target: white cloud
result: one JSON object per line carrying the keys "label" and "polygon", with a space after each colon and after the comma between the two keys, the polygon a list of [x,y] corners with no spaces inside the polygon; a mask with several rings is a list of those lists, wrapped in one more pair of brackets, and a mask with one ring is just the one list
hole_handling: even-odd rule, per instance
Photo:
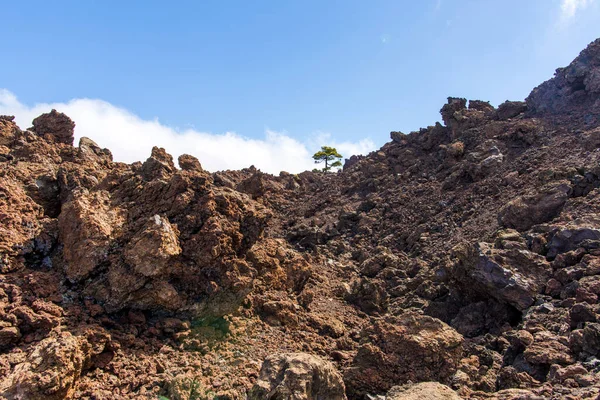
{"label": "white cloud", "polygon": [[23,129],[30,127],[33,119],[43,113],[48,112],[53,108],[65,113],[75,121],[75,145],[82,136],[89,137],[103,147],[109,148],[113,154],[115,161],[131,162],[145,160],[150,154],[152,146],[164,147],[175,158],[184,153],[196,156],[206,170],[213,171],[228,169],[240,169],[253,165],[265,172],[277,174],[281,171],[295,173],[313,169],[314,165],[311,155],[322,145],[334,146],[347,158],[354,154],[365,154],[375,149],[375,144],[368,138],[355,143],[333,140],[330,134],[317,133],[310,136],[304,144],[282,132],[276,132],[267,129],[262,139],[253,139],[231,132],[221,134],[207,133],[192,129],[178,130],[160,123],[158,119],[144,120],[127,110],[98,99],[74,99],[65,103],[38,104],[31,106],[23,105],[12,92],[0,88],[0,114],[15,115],[16,122]]}
{"label": "white cloud", "polygon": [[583,10],[596,0],[562,0],[561,5],[562,19],[566,20],[570,19],[574,17],[578,11]]}

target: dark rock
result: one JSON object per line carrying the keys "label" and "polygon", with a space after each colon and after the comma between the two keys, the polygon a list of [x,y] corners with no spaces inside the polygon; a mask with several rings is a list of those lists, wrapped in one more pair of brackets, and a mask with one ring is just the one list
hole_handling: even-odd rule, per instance
{"label": "dark rock", "polygon": [[513,118],[527,111],[527,105],[525,102],[515,101],[506,101],[499,106],[497,112],[498,118],[501,120],[505,120]]}
{"label": "dark rock", "polygon": [[600,104],[597,100],[600,92],[600,38],[588,45],[569,66],[557,69],[554,77],[535,88],[525,100],[533,115],[563,115],[587,125],[595,126],[600,123]]}
{"label": "dark rock", "polygon": [[43,114],[33,120],[33,127],[32,129],[37,135],[45,137],[52,137],[56,142],[72,145],[74,138],[74,132],[75,124],[68,116],[53,109],[50,113]]}
{"label": "dark rock", "polygon": [[457,257],[457,262],[452,269],[452,273],[457,280],[466,286],[468,290],[478,292],[495,298],[500,301],[511,305],[519,310],[524,310],[532,305],[548,279],[551,272],[550,264],[546,261],[544,257],[530,251],[515,249],[505,250],[495,249],[485,243],[479,243],[469,248],[458,248],[454,250]]}
{"label": "dark rock", "polygon": [[548,187],[536,194],[527,196],[522,196],[510,202],[500,210],[498,217],[499,223],[503,226],[516,229],[522,231],[529,229],[534,225],[550,221],[560,214],[571,192],[571,188],[569,184],[565,183],[559,183]]}
{"label": "dark rock", "polygon": [[164,150],[166,149],[153,146],[151,155],[143,164],[141,168],[141,174],[145,180],[149,181],[157,179],[168,179],[176,170],[172,156]]}
{"label": "dark rock", "polygon": [[181,169],[187,171],[199,172],[203,171],[202,167],[199,161],[196,157],[187,154],[183,154],[178,157],[178,163]]}
{"label": "dark rock", "polygon": [[599,224],[595,221],[575,221],[560,229],[553,236],[546,247],[548,251],[547,256],[551,259],[562,253],[568,252],[576,249],[582,245],[586,240],[595,241],[600,240],[600,233]]}

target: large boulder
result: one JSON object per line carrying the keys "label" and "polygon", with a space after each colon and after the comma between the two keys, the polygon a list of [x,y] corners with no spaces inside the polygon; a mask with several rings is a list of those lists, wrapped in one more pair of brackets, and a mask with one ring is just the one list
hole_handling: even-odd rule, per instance
{"label": "large boulder", "polygon": [[463,98],[448,97],[447,102],[440,111],[441,116],[443,121],[446,126],[453,129],[457,124],[457,118],[456,113],[467,109],[467,99]]}
{"label": "large boulder", "polygon": [[571,364],[575,361],[572,355],[570,354],[568,346],[564,344],[568,340],[566,339],[561,340],[557,335],[547,331],[541,331],[534,334],[534,342],[526,348],[523,354],[525,359],[529,364],[538,365],[544,365],[549,366],[554,364],[567,365]]}
{"label": "large boulder", "polygon": [[140,231],[131,239],[124,252],[125,261],[131,266],[136,273],[148,277],[164,275],[167,271],[170,264],[169,261],[175,256],[181,254],[181,249],[179,245],[177,228],[172,226],[167,219],[158,215],[154,215],[147,222],[143,229]]}
{"label": "large boulder", "polygon": [[560,214],[571,192],[571,187],[566,181],[544,188],[541,192],[531,195],[521,196],[511,201],[500,210],[498,218],[500,225],[522,231],[528,230],[534,225],[550,221]]}
{"label": "large boulder", "polygon": [[518,248],[498,249],[487,243],[478,243],[471,247],[459,246],[454,249],[454,254],[457,260],[451,271],[456,281],[468,291],[474,292],[480,295],[490,296],[503,303],[508,304],[522,311],[531,306],[534,302],[537,296],[542,290],[552,271],[550,265],[542,255]]}
{"label": "large boulder", "polygon": [[547,245],[547,256],[552,259],[558,255],[564,253],[574,250],[580,247],[588,249],[597,248],[600,243],[600,221],[596,218],[590,218],[586,220],[575,220],[564,226],[559,227]]}
{"label": "large boulder", "polygon": [[6,377],[0,380],[0,397],[10,399],[45,400],[56,400],[70,398],[81,375],[84,370],[95,366],[105,366],[112,356],[104,357],[113,353],[110,349],[110,337],[106,335],[90,333],[90,335],[75,336],[68,332],[63,332],[57,335],[49,337],[36,344],[28,354],[25,361],[14,366]]}
{"label": "large boulder", "polygon": [[74,138],[74,132],[75,124],[68,116],[53,109],[50,113],[45,113],[34,119],[32,123],[33,125],[32,129],[37,135],[48,138],[52,138],[57,142],[72,145]]}
{"label": "large boulder", "polygon": [[373,324],[364,330],[362,334],[364,341],[359,348],[350,368],[345,372],[345,379],[348,389],[348,394],[357,397],[370,393],[385,392],[395,385],[408,382],[433,381],[447,382],[456,371],[458,363],[462,355],[463,336],[439,319],[410,312],[399,316],[376,320]]}
{"label": "large boulder", "polygon": [[263,363],[258,380],[249,394],[248,400],[346,400],[345,386],[341,375],[331,363],[313,355],[302,353],[289,353],[269,356]]}
{"label": "large boulder", "polygon": [[402,386],[395,386],[386,394],[386,400],[460,400],[461,398],[457,393],[447,386],[436,382],[423,382],[421,383],[404,385]]}
{"label": "large boulder", "polygon": [[178,157],[178,163],[181,169],[186,171],[201,172],[203,171],[202,167],[198,159],[191,155],[183,154]]}
{"label": "large boulder", "polygon": [[499,105],[497,112],[498,118],[501,120],[506,120],[517,116],[523,113],[527,110],[527,105],[525,102],[517,101],[507,101]]}
{"label": "large boulder", "polygon": [[110,195],[104,190],[90,193],[86,192],[77,194],[69,201],[63,204],[58,220],[60,239],[64,245],[63,254],[65,261],[65,272],[68,279],[73,282],[86,278],[97,266],[107,258],[110,241],[114,232],[124,223],[124,214],[118,209],[111,209],[109,205]]}

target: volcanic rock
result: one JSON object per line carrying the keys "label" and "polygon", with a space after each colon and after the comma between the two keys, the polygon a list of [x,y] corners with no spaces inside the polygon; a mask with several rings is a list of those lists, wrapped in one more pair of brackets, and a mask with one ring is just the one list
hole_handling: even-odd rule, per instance
{"label": "volcanic rock", "polygon": [[520,197],[510,202],[500,210],[498,217],[500,224],[506,227],[515,229],[522,231],[529,229],[534,225],[550,221],[560,213],[566,202],[571,192],[571,186],[567,183],[559,183],[546,188],[542,191],[533,195]]}
{"label": "volcanic rock", "polygon": [[445,382],[454,374],[462,354],[463,337],[449,326],[437,319],[412,313],[408,313],[397,317],[390,317],[378,320],[364,331],[362,336],[369,339],[359,348],[350,368],[345,372],[345,380],[350,394],[356,396],[374,390],[385,392],[395,384],[409,381],[429,381],[433,380]]}
{"label": "volcanic rock", "polygon": [[53,109],[50,113],[43,114],[33,120],[33,126],[32,130],[39,136],[53,138],[56,142],[71,145],[73,144],[75,123],[66,115]]}
{"label": "volcanic rock", "polygon": [[424,382],[420,383],[394,387],[386,394],[386,400],[460,400],[461,398],[449,387],[436,382]]}
{"label": "volcanic rock", "polygon": [[249,394],[249,399],[254,400],[272,399],[291,400],[317,400],[321,399],[346,400],[344,383],[340,374],[332,364],[315,356],[300,353],[274,355],[267,358],[262,365],[258,380]]}

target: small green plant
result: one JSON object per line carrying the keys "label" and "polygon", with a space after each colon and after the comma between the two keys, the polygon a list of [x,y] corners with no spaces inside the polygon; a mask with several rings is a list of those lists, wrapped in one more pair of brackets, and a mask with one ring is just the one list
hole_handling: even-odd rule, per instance
{"label": "small green plant", "polygon": [[216,398],[215,393],[203,387],[201,383],[196,379],[191,379],[187,378],[181,379],[176,378],[170,383],[169,394],[170,397],[163,396],[159,396],[157,400],[212,400]]}
{"label": "small green plant", "polygon": [[320,151],[316,152],[313,156],[315,163],[319,163],[324,162],[325,166],[321,171],[327,172],[333,168],[337,168],[342,166],[341,160],[342,156],[334,147],[322,146]]}

